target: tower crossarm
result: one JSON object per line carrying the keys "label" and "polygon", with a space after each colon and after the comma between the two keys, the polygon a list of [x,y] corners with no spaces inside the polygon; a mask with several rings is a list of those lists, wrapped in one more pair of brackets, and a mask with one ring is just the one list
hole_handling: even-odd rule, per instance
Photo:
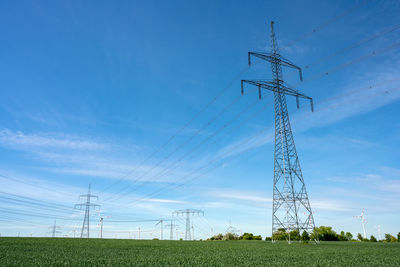
{"label": "tower crossarm", "polygon": [[256,57],[267,61],[276,64],[280,64],[280,65],[295,69],[299,71],[300,80],[302,81],[303,79],[302,75],[302,71],[300,67],[294,64],[289,60],[283,57],[279,54],[274,53],[258,52],[248,52],[248,65],[251,66],[251,56]]}
{"label": "tower crossarm", "polygon": [[186,209],[182,210],[177,210],[173,212],[173,217],[174,215],[187,214],[194,214],[203,215],[204,217],[204,212],[200,210],[192,209]]}
{"label": "tower crossarm", "polygon": [[86,198],[86,199],[90,198],[94,198],[98,200],[98,196],[90,194],[86,194],[84,195],[80,195],[79,198]]}
{"label": "tower crossarm", "polygon": [[297,108],[299,108],[299,98],[308,99],[310,102],[312,112],[314,109],[313,102],[312,98],[303,94],[297,90],[291,88],[286,85],[285,83],[281,82],[277,83],[276,81],[262,80],[242,80],[241,83],[241,90],[242,96],[244,93],[244,83],[245,83],[258,87],[259,95],[260,100],[262,95],[261,92],[261,88],[269,90],[273,92],[277,92],[296,97],[297,104]]}
{"label": "tower crossarm", "polygon": [[74,208],[77,209],[82,209],[80,208],[88,206],[92,207],[97,208],[95,207],[100,207],[100,205],[91,203],[78,203],[80,204],[75,204]]}

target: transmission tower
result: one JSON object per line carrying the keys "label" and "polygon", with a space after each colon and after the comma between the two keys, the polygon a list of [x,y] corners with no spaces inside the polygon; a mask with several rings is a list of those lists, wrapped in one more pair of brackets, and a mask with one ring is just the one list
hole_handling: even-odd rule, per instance
{"label": "transmission tower", "polygon": [[[89,238],[90,234],[90,227],[89,229],[90,221],[89,222],[90,214],[90,209],[93,208],[100,207],[100,205],[95,204],[91,203],[91,199],[94,198],[98,200],[97,196],[91,194],[91,184],[89,184],[88,194],[84,195],[80,195],[79,198],[86,198],[86,202],[77,204],[76,203],[75,208],[79,207],[82,211],[82,207],[85,207],[85,213],[82,227],[81,232],[81,238],[85,237]],[[85,232],[86,229],[86,234]]]}
{"label": "transmission tower", "polygon": [[54,220],[54,222],[53,226],[48,227],[52,230],[47,233],[51,233],[53,238],[57,235],[56,234],[61,233],[62,232],[57,230],[61,228],[58,226],[56,226],[56,220]]}
{"label": "transmission tower", "polygon": [[191,240],[191,228],[190,219],[190,215],[195,215],[196,213],[199,217],[200,215],[204,216],[204,212],[200,210],[192,209],[183,209],[185,210],[180,210],[174,211],[172,215],[174,216],[174,215],[178,216],[180,215],[185,216],[186,214],[186,227],[185,240]]}
{"label": "transmission tower", "polygon": [[173,228],[178,226],[178,225],[173,223],[173,220],[171,220],[171,223],[164,226],[171,228],[170,229],[170,240],[173,240]]}
{"label": "transmission tower", "polygon": [[298,157],[290,124],[286,100],[286,95],[293,96],[296,98],[297,108],[299,108],[299,98],[308,99],[311,105],[311,109],[313,112],[313,103],[312,98],[305,95],[296,90],[291,88],[283,81],[282,66],[299,70],[300,80],[302,80],[302,73],[301,68],[295,65],[287,59],[281,56],[278,47],[273,26],[275,22],[271,21],[271,53],[259,52],[248,52],[248,62],[251,66],[251,58],[254,57],[270,62],[272,73],[272,80],[241,80],[241,93],[244,93],[243,83],[257,86],[259,98],[262,97],[261,89],[266,89],[273,92],[274,100],[275,122],[274,174],[273,187],[272,231],[272,238],[277,231],[287,231],[298,230],[300,234],[304,231],[311,233],[315,227],[313,215],[309,201]]}

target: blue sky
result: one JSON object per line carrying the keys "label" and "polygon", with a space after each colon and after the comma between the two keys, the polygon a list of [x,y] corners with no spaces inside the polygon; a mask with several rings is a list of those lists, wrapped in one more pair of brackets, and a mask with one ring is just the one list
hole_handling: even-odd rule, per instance
{"label": "blue sky", "polygon": [[[400,140],[399,103],[400,21],[398,17],[400,4],[396,1],[167,1],[3,1],[0,5],[0,89],[0,195],[0,235],[44,236],[56,218],[63,235],[72,236],[82,223],[83,213],[73,208],[80,194],[86,194],[89,182],[105,217],[105,237],[138,238],[138,226],[142,229],[141,238],[159,237],[160,228],[153,222],[116,222],[168,218],[174,210],[188,208],[205,210],[205,217],[194,217],[195,238],[205,238],[217,232],[225,232],[229,225],[241,230],[267,236],[271,231],[273,156],[273,104],[270,92],[264,92],[262,101],[258,101],[256,91],[249,88],[240,96],[240,79],[271,78],[269,65],[261,62],[247,68],[247,51],[268,51],[270,42],[269,21],[273,20],[282,54],[304,69],[304,82],[300,83],[294,71],[284,70],[285,81],[314,98],[315,112],[311,113],[307,101],[297,111],[294,99],[287,99],[294,136],[316,223],[355,234],[362,231],[360,220],[353,218],[365,208],[367,234],[378,236],[377,225],[381,225],[382,233],[398,233],[400,218],[400,172],[398,144]],[[94,212],[91,236],[98,236],[98,216]],[[180,238],[184,232],[184,219],[175,218],[179,226],[175,234]]]}

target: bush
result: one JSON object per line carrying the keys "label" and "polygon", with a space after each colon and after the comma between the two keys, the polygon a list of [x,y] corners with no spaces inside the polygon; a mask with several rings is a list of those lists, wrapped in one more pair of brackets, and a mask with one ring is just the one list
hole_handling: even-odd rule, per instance
{"label": "bush", "polygon": [[253,240],[254,237],[252,233],[244,233],[241,237],[240,235],[240,239],[243,240]]}
{"label": "bush", "polygon": [[332,227],[325,226],[321,226],[315,228],[310,237],[310,238],[314,240],[327,241],[339,241],[339,238],[337,234],[333,229],[332,231]]}
{"label": "bush", "polygon": [[385,234],[385,242],[396,242],[398,241],[395,237],[390,234]]}
{"label": "bush", "polygon": [[278,231],[274,232],[272,236],[273,240],[287,240],[288,238],[288,234],[284,228],[279,228]]}
{"label": "bush", "polygon": [[373,242],[377,242],[377,239],[372,235],[371,234],[370,241]]}
{"label": "bush", "polygon": [[225,234],[222,238],[222,240],[237,240],[239,239],[238,235],[229,232]]}
{"label": "bush", "polygon": [[357,238],[359,241],[363,241],[363,238],[361,234],[359,232],[357,235]]}
{"label": "bush", "polygon": [[223,240],[223,236],[220,232],[219,234],[215,235],[214,236],[209,239],[211,240]]}
{"label": "bush", "polygon": [[304,231],[303,232],[301,236],[301,240],[304,242],[308,242],[310,239],[308,232]]}
{"label": "bush", "polygon": [[346,235],[347,241],[351,241],[353,239],[353,235],[349,232],[346,232],[345,237]]}
{"label": "bush", "polygon": [[256,235],[258,236],[253,236],[253,240],[262,240],[262,239],[261,235]]}

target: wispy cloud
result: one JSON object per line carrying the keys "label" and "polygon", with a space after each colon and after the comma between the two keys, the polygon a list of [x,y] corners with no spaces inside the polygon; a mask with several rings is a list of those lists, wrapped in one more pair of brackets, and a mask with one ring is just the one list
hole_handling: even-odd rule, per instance
{"label": "wispy cloud", "polygon": [[323,211],[350,211],[353,209],[349,207],[349,203],[344,203],[343,201],[336,199],[320,199],[318,200],[314,200],[310,203],[314,211],[315,212],[320,210]]}
{"label": "wispy cloud", "polygon": [[211,193],[214,197],[224,199],[228,199],[242,201],[250,202],[265,203],[272,203],[272,199],[268,197],[267,197],[259,192],[248,191],[238,191],[230,190],[228,191],[221,190],[217,191],[214,191]]}
{"label": "wispy cloud", "polygon": [[364,184],[376,190],[382,191],[388,193],[393,193],[399,196],[400,192],[400,180],[390,179],[386,178],[380,174],[367,174],[367,175],[356,178],[359,182]]}
{"label": "wispy cloud", "polygon": [[20,131],[14,132],[8,129],[3,129],[0,133],[0,144],[3,146],[10,147],[16,149],[21,149],[26,150],[30,148],[40,148],[63,149],[86,150],[100,150],[104,149],[107,145],[96,142],[88,140],[83,139],[79,137],[67,136],[59,136],[48,134],[26,134]]}
{"label": "wispy cloud", "polygon": [[174,204],[184,204],[188,202],[184,201],[183,201],[171,199],[167,199],[151,198],[146,198],[141,201],[146,202],[153,202],[157,203]]}

